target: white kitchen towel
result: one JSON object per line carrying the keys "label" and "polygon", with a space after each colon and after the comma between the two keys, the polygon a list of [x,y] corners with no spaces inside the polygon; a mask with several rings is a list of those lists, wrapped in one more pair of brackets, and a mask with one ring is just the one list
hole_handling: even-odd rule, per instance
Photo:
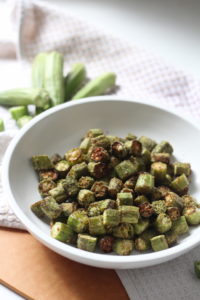
{"label": "white kitchen towel", "polygon": [[[149,102],[156,101],[177,107],[196,118],[200,118],[200,82],[182,71],[170,66],[161,59],[146,51],[108,34],[83,21],[77,19],[68,12],[62,12],[41,2],[34,2],[27,0],[7,1],[5,7],[0,10],[0,17],[1,27],[5,30],[0,30],[0,59],[10,59],[5,64],[5,60],[0,61],[1,67],[6,73],[0,74],[1,88],[31,84],[27,80],[30,69],[30,63],[34,56],[41,51],[60,50],[65,56],[65,73],[73,63],[80,61],[87,65],[89,77],[93,77],[107,71],[116,72],[118,88],[115,94],[123,96],[131,96],[135,98],[147,99]],[[138,270],[118,271],[117,272],[131,299],[138,300],[151,300],[170,299],[197,300],[200,296],[199,282],[195,277],[193,271],[193,260],[199,258],[200,252],[200,246],[189,253],[169,263]],[[6,148],[12,137],[16,134],[17,130],[6,109],[0,107],[0,117],[3,117],[6,125],[6,131],[0,134],[0,165]],[[23,228],[23,226],[11,211],[3,194],[0,180],[0,225],[19,228]],[[9,34],[4,32],[10,25]],[[10,19],[5,19],[8,14]]]}

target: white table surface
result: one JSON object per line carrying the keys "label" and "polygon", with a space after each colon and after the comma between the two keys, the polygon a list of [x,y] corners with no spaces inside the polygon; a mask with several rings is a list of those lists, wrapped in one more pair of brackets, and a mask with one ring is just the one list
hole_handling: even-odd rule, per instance
{"label": "white table surface", "polygon": [[[175,65],[187,71],[195,76],[200,78],[200,58],[199,60],[200,46],[199,32],[200,24],[200,0],[120,0],[47,0],[43,0],[63,8],[80,18],[84,19],[97,26],[131,42],[150,50]],[[0,299],[7,300],[16,300],[23,299],[2,285],[0,285]],[[0,0],[1,3],[5,0]]]}

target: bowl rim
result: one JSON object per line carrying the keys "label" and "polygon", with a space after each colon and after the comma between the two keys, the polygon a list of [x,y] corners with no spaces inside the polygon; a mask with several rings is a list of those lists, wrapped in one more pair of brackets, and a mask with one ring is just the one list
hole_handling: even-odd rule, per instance
{"label": "bowl rim", "polygon": [[35,224],[28,218],[18,205],[11,190],[9,179],[9,171],[11,158],[15,148],[22,138],[36,123],[52,114],[53,114],[65,108],[88,103],[101,102],[107,102],[111,101],[116,102],[122,102],[142,104],[151,107],[158,108],[164,111],[166,111],[188,122],[199,130],[200,130],[200,124],[192,116],[188,116],[182,109],[175,108],[169,105],[161,104],[154,100],[151,102],[148,100],[134,99],[134,97],[112,96],[98,96],[94,97],[86,98],[61,104],[50,109],[37,116],[18,132],[9,145],[4,156],[2,166],[2,183],[4,192],[6,195],[10,206],[16,215],[28,231],[47,246],[62,255],[67,254],[69,258],[86,264],[95,265],[100,262],[105,264],[104,266],[110,263],[116,268],[124,267],[128,268],[138,264],[143,265],[156,264],[176,257],[186,252],[200,244],[200,235],[198,239],[194,239],[159,252],[156,252],[125,256],[110,255],[88,252],[60,242],[54,239],[49,234],[49,236],[45,233]]}

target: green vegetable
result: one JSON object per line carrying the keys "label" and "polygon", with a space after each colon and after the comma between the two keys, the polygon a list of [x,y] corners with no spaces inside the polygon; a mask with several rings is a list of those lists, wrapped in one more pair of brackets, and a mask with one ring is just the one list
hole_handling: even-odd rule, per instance
{"label": "green vegetable", "polygon": [[9,111],[11,115],[14,120],[17,120],[24,116],[27,116],[28,114],[27,106],[15,106],[17,107],[13,107],[9,109]]}
{"label": "green vegetable", "polygon": [[5,129],[4,123],[3,119],[0,119],[0,132],[4,131]]}
{"label": "green vegetable", "polygon": [[115,252],[120,255],[128,255],[132,252],[134,245],[133,240],[120,239],[116,239],[114,243],[113,248],[114,252]]}
{"label": "green vegetable", "polygon": [[47,155],[34,155],[36,156],[32,156],[32,158],[31,158],[33,166],[36,171],[41,170],[45,170],[52,169],[53,167],[53,166],[50,159]]}
{"label": "green vegetable", "polygon": [[80,249],[85,250],[90,252],[94,252],[95,250],[96,245],[97,241],[97,238],[86,234],[78,234],[77,247]]}
{"label": "green vegetable", "polygon": [[46,63],[46,59],[48,55],[48,53],[44,53],[46,52],[42,53],[39,53],[34,59],[32,65],[32,87],[35,88],[45,88],[45,73]]}
{"label": "green vegetable", "polygon": [[52,226],[51,231],[51,236],[56,239],[62,242],[68,243],[72,243],[74,240],[75,234],[69,225],[59,222],[57,222]]}
{"label": "green vegetable", "polygon": [[82,85],[86,79],[86,70],[85,66],[81,63],[75,63],[72,67],[72,68],[68,75],[66,76],[65,81],[65,98],[66,100],[70,100],[79,89]]}
{"label": "green vegetable", "polygon": [[21,128],[27,124],[31,119],[32,121],[32,116],[26,115],[25,115],[21,117],[17,120],[17,124],[19,128]]}
{"label": "green vegetable", "polygon": [[160,236],[156,236],[154,237],[150,240],[152,248],[155,251],[159,251],[164,250],[168,248],[168,245],[166,239],[164,235],[158,235]]}

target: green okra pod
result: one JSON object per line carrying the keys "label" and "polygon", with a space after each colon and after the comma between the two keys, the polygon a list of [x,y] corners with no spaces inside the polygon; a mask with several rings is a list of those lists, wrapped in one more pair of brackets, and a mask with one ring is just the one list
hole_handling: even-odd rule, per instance
{"label": "green okra pod", "polygon": [[78,194],[77,198],[80,205],[84,207],[88,207],[90,204],[91,203],[95,201],[95,196],[93,192],[89,190],[85,189],[81,189]]}
{"label": "green okra pod", "polygon": [[128,239],[132,239],[134,235],[134,226],[132,224],[126,223],[120,223],[119,225],[113,228],[113,232],[112,233],[114,237]]}
{"label": "green okra pod", "polygon": [[166,141],[162,141],[162,142],[156,145],[152,151],[152,154],[157,153],[169,153],[171,155],[173,152],[173,148],[170,143]]}
{"label": "green okra pod", "polygon": [[160,233],[164,233],[170,230],[172,226],[172,222],[169,216],[168,215],[164,213],[160,213],[157,217],[155,222],[155,226],[156,230]]}
{"label": "green okra pod", "polygon": [[34,214],[40,218],[44,216],[44,214],[41,208],[41,204],[43,200],[39,201],[38,201],[34,203],[31,205],[31,209]]}
{"label": "green okra pod", "polygon": [[51,229],[51,236],[56,239],[62,242],[69,243],[73,243],[73,242],[75,238],[75,234],[69,225],[59,222],[55,222],[57,223],[54,223]]}
{"label": "green okra pod", "polygon": [[11,108],[10,107],[9,111],[11,115],[14,120],[17,120],[22,117],[26,115],[28,115],[28,111],[27,106],[16,106]]}
{"label": "green okra pod", "polygon": [[43,196],[47,196],[49,195],[49,191],[55,188],[56,187],[56,183],[54,181],[47,179],[43,179],[45,180],[40,181],[38,187],[39,192],[41,195],[41,196],[45,197]]}
{"label": "green okra pod", "polygon": [[64,188],[60,185],[61,186],[56,186],[56,187],[50,190],[49,191],[49,195],[50,195],[55,199],[57,203],[61,203],[65,201],[67,198],[67,194]]}
{"label": "green okra pod", "polygon": [[107,90],[113,88],[115,84],[116,79],[116,75],[113,73],[106,73],[92,80],[88,83],[74,95],[72,99],[74,100],[87,97],[96,96],[101,95],[107,92]]}
{"label": "green okra pod", "polygon": [[78,90],[79,90],[86,79],[86,69],[83,63],[75,63],[72,67],[71,71],[69,72],[65,78],[65,100],[70,100]]}
{"label": "green okra pod", "polygon": [[151,152],[153,149],[157,144],[155,141],[150,138],[145,136],[141,136],[139,139],[139,140],[144,148],[145,148]]}
{"label": "green okra pod", "polygon": [[117,194],[118,193],[119,193],[123,186],[123,182],[119,179],[115,177],[111,178],[111,179],[108,186],[108,191],[109,195],[113,198],[116,198]]}
{"label": "green okra pod", "polygon": [[154,237],[150,240],[152,248],[155,251],[159,251],[164,250],[168,248],[168,245],[166,239],[164,235],[158,235],[160,236],[156,236]]}
{"label": "green okra pod", "polygon": [[114,227],[118,225],[120,222],[120,214],[118,210],[114,209],[106,209],[103,213],[103,224],[106,226]]}
{"label": "green okra pod", "polygon": [[136,183],[135,190],[137,192],[140,194],[149,194],[153,191],[154,187],[154,178],[151,174],[144,172],[145,173],[141,173],[138,178]]}
{"label": "green okra pod", "polygon": [[123,239],[116,239],[113,245],[113,248],[114,252],[115,252],[120,255],[129,255],[132,251],[134,247],[134,243],[133,240]]}
{"label": "green okra pod", "polygon": [[44,170],[48,170],[53,168],[53,166],[50,159],[47,155],[34,155],[36,156],[32,156],[31,161],[32,159],[33,168],[37,171]]}
{"label": "green okra pod", "polygon": [[123,205],[125,206],[121,206],[117,209],[119,209],[121,219],[120,220],[121,223],[127,223],[134,224],[138,223],[139,217],[139,208],[135,206],[131,206]]}
{"label": "green okra pod", "polygon": [[103,222],[103,216],[93,216],[95,217],[90,217],[89,220],[89,233],[92,235],[102,235],[106,234],[106,230],[104,225]]}
{"label": "green okra pod", "polygon": [[136,250],[141,252],[145,251],[149,249],[149,243],[147,241],[140,237],[136,238],[134,242],[135,246],[135,248]]}
{"label": "green okra pod", "polygon": [[80,189],[78,185],[78,181],[73,177],[71,176],[67,176],[65,180],[62,182],[62,186],[63,186],[66,192],[69,197],[75,197],[78,193]]}
{"label": "green okra pod", "polygon": [[157,201],[153,201],[152,204],[151,203],[153,209],[155,213],[159,215],[161,213],[165,213],[167,209],[166,205],[164,200],[159,200]]}
{"label": "green okra pod", "polygon": [[137,224],[134,224],[134,230],[135,234],[139,235],[143,232],[148,228],[150,223],[149,220],[150,219],[139,219]]}
{"label": "green okra pod", "polygon": [[183,163],[177,162],[173,164],[174,171],[174,175],[177,176],[184,174],[188,177],[191,173],[191,167],[189,163]]}
{"label": "green okra pod", "polygon": [[43,200],[42,200],[40,205],[41,209],[45,216],[46,216],[50,219],[54,219],[60,216],[62,210],[58,203],[57,203],[53,197],[49,196],[50,197],[47,197]]}
{"label": "green okra pod", "polygon": [[178,235],[181,235],[186,233],[190,230],[189,229],[185,216],[181,216],[178,220],[173,221],[171,230],[173,230],[171,231]]}
{"label": "green okra pod", "polygon": [[60,205],[62,209],[62,214],[67,217],[69,217],[73,212],[77,210],[78,204],[75,202],[71,202],[73,203],[63,203]]}
{"label": "green okra pod", "polygon": [[151,173],[155,178],[156,182],[162,182],[165,178],[167,174],[167,164],[160,162],[155,162],[151,164]]}
{"label": "green okra pod", "polygon": [[187,193],[188,192],[189,182],[185,174],[183,174],[179,176],[174,179],[171,184],[171,188],[177,193],[180,195],[183,195]]}
{"label": "green okra pod", "polygon": [[138,169],[139,168],[135,165],[129,160],[124,160],[115,167],[115,170],[118,176],[121,180],[125,180],[137,173]]}
{"label": "green okra pod", "polygon": [[88,176],[83,176],[79,179],[78,184],[79,188],[84,189],[90,189],[94,183],[94,179],[92,177]]}
{"label": "green okra pod", "polygon": [[87,234],[80,234],[79,232],[77,242],[77,248],[87,251],[92,252],[94,252],[96,247],[97,242],[97,238],[89,235]]}
{"label": "green okra pod", "polygon": [[33,119],[33,117],[29,115],[25,115],[21,117],[16,121],[18,122],[16,122],[18,127],[21,128],[25,126],[29,121]]}
{"label": "green okra pod", "polygon": [[129,206],[133,205],[133,197],[132,193],[129,192],[125,193],[127,192],[123,193],[122,192],[117,194],[117,198],[116,202],[118,206],[129,205]]}
{"label": "green okra pod", "polygon": [[49,53],[42,52],[44,53],[39,53],[34,59],[32,65],[32,87],[35,88],[44,88],[45,86],[45,72],[46,62],[46,58],[48,54]]}
{"label": "green okra pod", "polygon": [[0,132],[3,132],[5,129],[4,123],[3,119],[0,119]]}
{"label": "green okra pod", "polygon": [[88,217],[86,211],[82,210],[79,209],[70,214],[70,217],[69,215],[67,223],[72,229],[72,230],[78,233],[87,232],[88,226]]}
{"label": "green okra pod", "polygon": [[196,225],[200,224],[200,209],[199,211],[196,207],[192,206],[190,207],[186,207],[183,212],[184,215],[188,224],[191,225]]}

